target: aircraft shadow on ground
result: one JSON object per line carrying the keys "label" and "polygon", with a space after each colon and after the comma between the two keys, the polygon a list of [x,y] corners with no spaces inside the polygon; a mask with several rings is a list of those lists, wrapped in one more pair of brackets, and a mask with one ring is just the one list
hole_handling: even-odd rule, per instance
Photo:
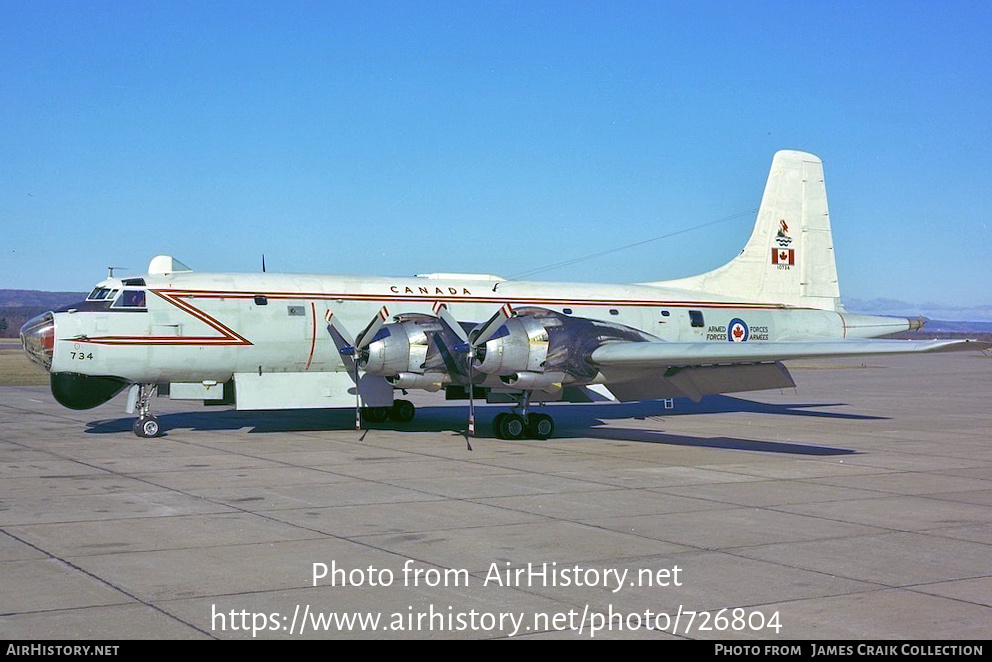
{"label": "aircraft shadow on ground", "polygon": [[[885,420],[885,417],[821,410],[828,407],[843,406],[843,403],[805,403],[771,404],[723,395],[706,397],[700,404],[679,403],[675,409],[665,409],[660,402],[586,404],[552,406],[547,409],[555,417],[557,429],[551,441],[581,437],[618,441],[812,455],[842,455],[856,452],[850,449],[786,442],[726,437],[694,437],[666,433],[662,430],[628,427],[609,427],[610,421],[627,419],[640,420],[667,418],[689,415],[746,412],[771,415],[828,418],[847,420]],[[165,436],[173,429],[200,431],[246,430],[251,433],[348,431],[354,426],[354,411],[345,409],[321,410],[238,411],[232,409],[206,410],[163,414],[158,417]],[[467,422],[467,407],[419,407],[416,419],[409,423],[386,422],[362,425],[368,429],[420,432],[447,432],[464,436]],[[86,432],[92,434],[130,433],[134,418],[94,420],[87,425]],[[479,406],[477,410],[477,439],[495,438],[491,430],[492,417],[507,408],[499,406]]]}

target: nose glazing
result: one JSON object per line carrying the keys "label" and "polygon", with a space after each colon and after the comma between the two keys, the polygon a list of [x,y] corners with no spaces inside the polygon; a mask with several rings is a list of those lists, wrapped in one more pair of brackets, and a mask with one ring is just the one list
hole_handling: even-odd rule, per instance
{"label": "nose glazing", "polygon": [[31,361],[41,366],[48,372],[51,368],[54,349],[55,329],[54,315],[50,312],[46,312],[29,320],[20,328],[20,337],[23,348]]}

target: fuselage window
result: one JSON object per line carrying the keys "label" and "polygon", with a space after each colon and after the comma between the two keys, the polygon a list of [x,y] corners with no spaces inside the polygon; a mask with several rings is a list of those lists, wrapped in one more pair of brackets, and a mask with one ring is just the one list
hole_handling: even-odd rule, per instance
{"label": "fuselage window", "polygon": [[691,327],[701,328],[705,326],[703,315],[701,311],[690,310],[689,312]]}
{"label": "fuselage window", "polygon": [[619,311],[616,309],[610,309],[609,312],[610,315],[614,315],[614,316],[619,314]]}
{"label": "fuselage window", "polygon": [[118,299],[112,306],[116,308],[137,308],[144,309],[146,306],[146,298],[144,290],[124,290]]}

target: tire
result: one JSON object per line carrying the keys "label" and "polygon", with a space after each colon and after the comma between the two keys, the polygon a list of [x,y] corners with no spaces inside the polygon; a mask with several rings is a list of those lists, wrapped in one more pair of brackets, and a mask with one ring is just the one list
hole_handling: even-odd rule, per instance
{"label": "tire", "polygon": [[526,428],[523,418],[516,414],[510,413],[505,415],[498,420],[497,432],[497,436],[502,439],[511,440],[517,440],[523,438]]}
{"label": "tire", "polygon": [[500,439],[505,439],[502,435],[501,426],[502,421],[508,414],[504,412],[499,412],[494,418],[492,424],[493,431],[495,436]]}
{"label": "tire", "polygon": [[366,407],[361,410],[362,418],[366,421],[372,423],[379,423],[385,421],[389,416],[391,408],[387,407]]}
{"label": "tire", "polygon": [[416,408],[410,401],[404,400],[395,400],[389,411],[389,418],[394,421],[406,423],[412,421],[415,415]]}
{"label": "tire", "polygon": [[160,426],[156,417],[152,416],[142,416],[137,419],[133,426],[133,430],[136,435],[143,438],[153,438],[159,436],[160,432]]}
{"label": "tire", "polygon": [[554,421],[548,414],[529,414],[527,421],[527,433],[530,438],[542,440],[548,439],[553,435],[554,429]]}

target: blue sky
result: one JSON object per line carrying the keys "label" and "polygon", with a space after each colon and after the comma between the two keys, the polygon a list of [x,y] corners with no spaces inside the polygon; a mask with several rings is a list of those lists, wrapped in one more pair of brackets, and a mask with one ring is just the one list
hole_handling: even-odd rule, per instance
{"label": "blue sky", "polygon": [[342,2],[61,2],[0,0],[0,250],[0,288],[86,290],[114,264],[140,275],[155,254],[172,254],[199,271],[258,270],[263,252],[269,271],[389,274],[460,271],[508,276],[731,217],[737,218],[535,276],[543,279],[639,282],[686,276],[719,266],[738,252],[749,234],[772,155],[778,149],[805,149],[823,158],[844,299],[888,298],[972,308],[991,304],[992,194],[992,3],[986,2]]}

